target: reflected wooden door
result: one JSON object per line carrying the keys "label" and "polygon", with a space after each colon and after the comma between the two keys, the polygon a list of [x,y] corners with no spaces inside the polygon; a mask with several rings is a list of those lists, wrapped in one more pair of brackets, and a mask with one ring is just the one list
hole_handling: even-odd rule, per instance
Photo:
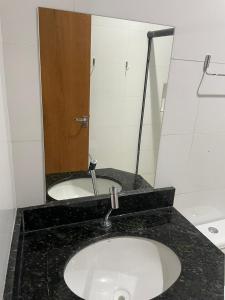
{"label": "reflected wooden door", "polygon": [[43,8],[39,8],[40,57],[41,61],[42,94],[43,108],[44,137],[45,157],[45,166],[47,174],[82,170],[87,170],[88,166],[89,128],[84,126],[79,122],[74,120],[89,115],[90,75],[91,30],[91,15],[69,12]]}

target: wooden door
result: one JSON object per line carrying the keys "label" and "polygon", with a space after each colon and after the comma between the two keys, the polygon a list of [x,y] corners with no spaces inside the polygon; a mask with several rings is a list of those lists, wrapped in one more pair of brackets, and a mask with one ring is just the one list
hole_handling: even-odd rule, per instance
{"label": "wooden door", "polygon": [[45,157],[45,168],[47,174],[83,170],[87,170],[88,166],[88,153],[89,131],[88,127],[82,127],[80,123],[75,121],[76,118],[89,115],[90,75],[91,30],[91,16],[85,14],[69,12],[43,8],[39,8],[40,57],[41,61],[42,96],[43,106],[44,139]]}

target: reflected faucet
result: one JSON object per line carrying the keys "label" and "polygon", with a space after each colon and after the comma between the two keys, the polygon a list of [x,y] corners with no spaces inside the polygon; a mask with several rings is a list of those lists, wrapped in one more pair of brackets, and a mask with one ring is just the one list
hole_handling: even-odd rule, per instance
{"label": "reflected faucet", "polygon": [[90,175],[91,175],[93,188],[94,194],[96,196],[98,195],[97,184],[96,174],[95,171],[97,163],[97,160],[95,160],[91,159],[89,166],[89,167],[88,171]]}
{"label": "reflected faucet", "polygon": [[113,186],[110,190],[111,198],[111,208],[105,217],[103,223],[102,222],[103,227],[105,227],[107,229],[111,227],[112,225],[111,220],[110,222],[109,217],[111,213],[114,209],[118,209],[119,207],[119,205],[118,190],[119,189]]}

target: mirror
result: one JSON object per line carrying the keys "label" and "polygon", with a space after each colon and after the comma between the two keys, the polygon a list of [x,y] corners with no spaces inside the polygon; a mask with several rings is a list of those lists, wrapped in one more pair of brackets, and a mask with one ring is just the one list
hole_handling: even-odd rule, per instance
{"label": "mirror", "polygon": [[109,187],[116,186],[119,190],[126,191],[154,186],[154,181],[165,101],[173,41],[174,28],[166,26],[85,14],[40,8],[39,13],[40,56],[42,87],[43,116],[44,132],[45,162],[47,189],[47,201],[68,199],[108,193]]}

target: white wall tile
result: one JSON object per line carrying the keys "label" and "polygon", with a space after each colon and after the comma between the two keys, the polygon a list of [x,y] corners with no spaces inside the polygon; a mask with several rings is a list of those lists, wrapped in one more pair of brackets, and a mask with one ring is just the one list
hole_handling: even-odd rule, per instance
{"label": "white wall tile", "polygon": [[[130,151],[136,151],[138,142],[138,138],[139,128],[136,124],[132,126],[125,126],[118,131],[120,132],[121,140],[126,142],[126,148]],[[151,125],[144,125],[142,130],[141,149],[144,150],[150,150],[155,149],[155,144],[159,144],[159,142],[160,136],[154,136],[154,127]]]}
{"label": "white wall tile", "polygon": [[208,99],[201,99],[200,102],[198,117],[196,122],[196,126],[195,131],[197,133],[225,133],[225,98],[212,98]]}
{"label": "white wall tile", "polygon": [[225,21],[224,17],[225,11],[225,2],[218,0],[212,1],[208,0],[190,1],[186,2],[178,0],[167,1],[161,0],[145,0],[140,3],[135,0],[124,0],[122,5],[120,0],[97,0],[93,1],[89,0],[75,0],[75,7],[76,11],[91,13],[108,16],[118,17],[159,24],[175,26],[176,30],[173,58],[183,59],[202,60],[206,53],[212,53],[214,61],[219,62],[225,61],[224,50],[225,52],[225,38],[224,31]]}
{"label": "white wall tile", "polygon": [[187,173],[187,168],[189,155],[192,143],[192,137],[191,133],[186,135],[167,135],[161,137],[159,154],[158,158],[158,162],[156,174],[156,178],[155,187],[160,188],[168,186],[174,186],[176,189],[178,194],[187,192],[192,190],[190,179]]}
{"label": "white wall tile", "polygon": [[[196,93],[202,74],[202,68],[203,64],[197,62],[173,61],[171,71],[166,106],[166,112],[164,116],[163,129],[164,134],[181,134],[185,137],[184,133],[188,133],[192,136],[189,144],[180,145],[175,149],[173,139],[177,140],[176,135],[174,138],[170,135],[162,137],[157,172],[157,186],[164,186],[170,184],[176,187],[178,195],[176,197],[175,206],[192,222],[196,224],[200,222],[208,222],[218,218],[224,217],[225,210],[222,204],[223,198],[215,196],[215,201],[211,204],[213,193],[207,190],[224,189],[225,166],[223,157],[225,149],[224,110],[224,104],[225,100],[224,95],[224,77],[213,77],[205,76],[200,91],[205,97],[198,97]],[[211,63],[209,71],[214,72],[224,72],[224,65],[216,64]],[[183,147],[188,151],[182,154],[183,162],[176,164],[178,159],[177,154]],[[168,154],[169,164],[166,160],[166,152]]]}
{"label": "white wall tile", "polygon": [[155,158],[154,154],[153,149],[151,149],[145,150],[141,149],[139,165],[139,168],[140,174],[145,173],[153,173],[155,169]]}
{"label": "white wall tile", "polygon": [[0,175],[0,210],[6,210],[15,208],[15,195],[13,175],[13,168],[12,163],[11,150],[12,146],[10,142],[4,141],[5,142],[0,141],[1,152],[0,153],[0,166],[1,170]]}
{"label": "white wall tile", "polygon": [[[138,59],[132,59],[128,57],[127,60],[129,63],[129,69],[126,73],[126,84],[125,82],[126,88],[126,95],[131,98],[136,98],[141,100],[143,96],[143,92],[145,75],[145,68],[146,62],[143,63],[143,61],[138,61]],[[144,60],[146,60],[145,54],[144,56]]]}
{"label": "white wall tile", "polygon": [[45,200],[44,191],[44,179],[43,158],[43,154],[42,143],[39,141],[29,141],[25,142],[13,142],[13,150],[14,170],[16,181],[16,193],[17,203],[18,207],[22,207],[34,205],[43,204]]}
{"label": "white wall tile", "polygon": [[8,101],[10,118],[12,137],[13,140],[41,140],[42,135],[41,108],[39,78],[38,53],[35,46],[29,45],[4,44],[4,58],[6,70],[6,77]]}
{"label": "white wall tile", "polygon": [[[221,76],[222,77],[212,76],[205,76],[201,87],[199,92],[202,96],[199,101],[199,105],[198,116],[196,122],[195,133],[225,133],[225,77]],[[210,64],[209,72],[216,73],[221,73],[225,74],[225,64],[214,64]]]}
{"label": "white wall tile", "polygon": [[15,197],[15,192],[12,161],[10,129],[9,126],[8,112],[6,95],[5,84],[5,79],[3,57],[1,31],[1,25],[0,27],[0,245],[1,243],[0,252],[0,299],[3,299],[3,294],[5,282],[5,278],[7,270],[8,260],[13,229],[15,217],[16,208]]}
{"label": "white wall tile", "polygon": [[171,55],[173,46],[173,42],[174,36],[166,36],[161,38],[155,39],[153,41],[153,48],[152,50],[154,54],[155,59],[158,63],[156,64],[159,66],[165,66],[168,70],[168,66],[170,63]]}
{"label": "white wall tile", "polygon": [[96,65],[92,73],[91,78],[91,93],[98,97],[100,96],[105,98],[105,101],[108,101],[107,98],[114,97],[115,101],[119,101],[117,99],[119,96],[120,98],[125,96],[126,86],[125,75],[124,77],[125,70],[125,66],[124,61],[120,60],[112,61],[110,58],[106,60],[104,59],[96,59]]}
{"label": "white wall tile", "polygon": [[210,189],[221,189],[225,188],[225,183],[224,179],[225,175],[225,162],[223,158],[225,146],[225,134],[203,134],[199,135],[174,135],[162,136],[160,146],[159,159],[157,169],[156,186],[160,187],[173,185],[177,190],[177,194],[198,191],[202,191]]}
{"label": "white wall tile", "polygon": [[128,101],[125,101],[124,98],[111,96],[106,97],[101,95],[95,97],[94,103],[91,103],[90,116],[90,127],[100,126],[121,126],[119,127],[130,125],[136,125],[139,119],[137,112],[140,106],[138,102],[133,101],[129,101],[129,105],[130,109],[127,109]]}
{"label": "white wall tile", "polygon": [[193,133],[194,128],[198,110],[199,101],[199,97],[197,97],[197,91],[198,85],[200,81],[202,73],[202,63],[199,63],[187,61],[179,61],[173,60],[171,64],[165,107],[166,112],[164,115],[162,132],[166,135],[167,134],[189,134]]}
{"label": "white wall tile", "polygon": [[[176,189],[176,196],[175,207],[179,210],[194,224],[211,221],[214,219],[225,217],[225,207],[223,203],[225,184],[224,180],[225,174],[225,163],[224,159],[225,139],[225,134],[199,134],[197,135],[174,135],[162,136],[161,140],[156,180],[156,186],[160,187],[173,185]],[[214,194],[215,190],[221,191]]]}
{"label": "white wall tile", "polygon": [[[95,66],[91,74],[90,113],[90,130],[89,147],[91,155],[95,157],[98,161],[98,167],[112,167],[134,172],[135,168],[137,152],[138,135],[141,113],[148,41],[146,33],[150,30],[166,27],[151,24],[93,16],[92,17],[92,55],[95,59]],[[160,104],[163,84],[167,81],[171,52],[172,42],[173,38],[166,39],[165,42],[154,40],[153,51],[156,47],[158,52],[155,56],[154,51],[151,59],[149,81],[152,89],[148,87],[146,100],[143,131],[140,158],[140,172],[145,173],[145,176],[152,179],[155,169],[158,151],[161,128],[161,123]],[[125,69],[125,62],[128,62],[128,70]]]}
{"label": "white wall tile", "polygon": [[[221,97],[225,98],[225,85],[224,87],[225,80],[225,76],[219,76],[205,75],[200,88],[199,90],[199,94],[200,98],[216,98]],[[223,63],[218,63],[220,64],[210,62],[208,69],[208,73],[215,74],[225,74],[225,64]]]}
{"label": "white wall tile", "polygon": [[[115,26],[108,25],[108,21],[107,20],[105,26],[101,25],[102,26],[96,26],[92,21],[92,45],[94,45],[94,48],[92,48],[92,54],[96,59],[96,63],[98,60],[104,60],[108,62],[108,66],[113,65],[114,59],[119,62],[124,62],[126,58],[126,46],[128,42],[128,36],[126,28],[122,28]],[[97,17],[93,17],[94,21]],[[113,24],[117,23],[114,20]],[[104,18],[105,21],[108,18]],[[112,20],[114,19],[109,19]]]}
{"label": "white wall tile", "polygon": [[191,181],[192,190],[198,191],[210,189],[225,189],[225,162],[224,158],[225,144],[225,134],[198,134],[193,136],[193,142],[188,163],[187,169],[188,175]]}
{"label": "white wall tile", "polygon": [[72,0],[34,0],[1,0],[0,5],[0,15],[2,20],[3,32],[3,38],[4,42],[7,42],[21,44],[29,44],[36,45],[37,43],[38,28],[37,27],[38,22],[37,11],[37,7],[45,7],[66,10],[74,10],[74,1]]}

